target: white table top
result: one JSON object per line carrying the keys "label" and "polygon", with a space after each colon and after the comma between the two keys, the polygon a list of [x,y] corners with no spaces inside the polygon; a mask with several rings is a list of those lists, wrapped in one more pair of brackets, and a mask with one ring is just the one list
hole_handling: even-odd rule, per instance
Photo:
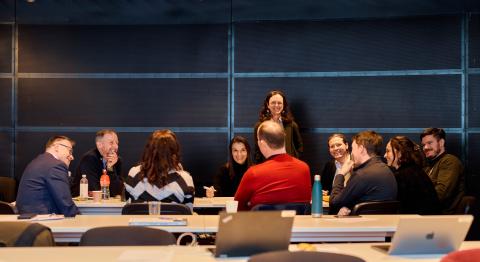
{"label": "white table top", "polygon": [[[74,262],[95,261],[109,262],[112,261],[142,261],[146,262],[153,261],[198,261],[202,262],[215,261],[248,261],[246,257],[237,258],[215,259],[211,253],[207,251],[205,246],[194,247],[176,246],[147,247],[135,246],[124,246],[122,247],[40,247],[16,248],[2,248],[0,254],[0,261],[8,262],[19,261],[58,262],[70,261]],[[412,256],[390,256],[371,247],[373,243],[366,243],[360,244],[357,243],[353,244],[323,244],[315,245],[317,251],[347,254],[359,257],[369,262],[386,261],[411,262],[417,261],[426,262],[435,262],[440,261],[442,255]],[[460,249],[462,250],[476,248],[480,248],[480,242],[464,242]],[[294,251],[298,250],[297,245],[291,245],[290,250]]]}

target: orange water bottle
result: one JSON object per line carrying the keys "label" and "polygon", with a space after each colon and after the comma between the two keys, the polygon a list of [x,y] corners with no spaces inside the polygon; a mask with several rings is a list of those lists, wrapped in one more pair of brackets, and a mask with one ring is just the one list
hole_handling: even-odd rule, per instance
{"label": "orange water bottle", "polygon": [[102,169],[102,174],[100,178],[100,183],[102,195],[102,199],[104,200],[108,200],[110,196],[109,186],[110,184],[110,180],[106,169]]}

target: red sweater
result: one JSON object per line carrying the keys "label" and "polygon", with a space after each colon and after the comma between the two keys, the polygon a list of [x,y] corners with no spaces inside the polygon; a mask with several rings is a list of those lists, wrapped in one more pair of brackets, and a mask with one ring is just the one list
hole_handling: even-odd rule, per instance
{"label": "red sweater", "polygon": [[306,163],[287,154],[280,154],[271,157],[263,163],[249,168],[244,175],[237,190],[234,198],[238,201],[238,210],[249,210],[256,205],[261,204],[274,204],[298,202],[302,202],[309,203],[311,199],[311,192],[310,169]]}

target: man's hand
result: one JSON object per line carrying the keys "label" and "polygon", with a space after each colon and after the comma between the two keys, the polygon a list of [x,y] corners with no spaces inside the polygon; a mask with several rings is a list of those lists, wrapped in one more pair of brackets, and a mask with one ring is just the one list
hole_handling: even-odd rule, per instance
{"label": "man's hand", "polygon": [[206,197],[209,198],[213,198],[214,196],[214,192],[216,191],[214,187],[213,186],[209,187],[204,186],[204,188],[206,191]]}
{"label": "man's hand", "polygon": [[351,210],[350,209],[346,207],[342,207],[337,214],[339,216],[348,216],[351,212]]}
{"label": "man's hand", "polygon": [[106,166],[107,164],[107,169],[111,170],[115,164],[116,164],[118,160],[118,156],[117,152],[113,151],[111,151],[107,154],[106,161],[107,159]]}
{"label": "man's hand", "polygon": [[350,159],[346,161],[342,166],[338,173],[338,174],[345,175],[352,171],[353,165],[354,167],[354,162]]}

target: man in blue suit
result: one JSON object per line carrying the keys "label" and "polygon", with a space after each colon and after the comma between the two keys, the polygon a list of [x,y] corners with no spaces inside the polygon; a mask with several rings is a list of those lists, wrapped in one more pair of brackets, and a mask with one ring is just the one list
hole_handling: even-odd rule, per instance
{"label": "man in blue suit", "polygon": [[73,140],[65,136],[54,136],[47,141],[45,153],[41,154],[31,161],[25,169],[20,182],[16,201],[16,205],[20,214],[25,213],[48,214],[54,213],[57,214],[62,214],[68,217],[72,217],[80,212],[72,200],[70,190],[68,176],[68,167],[73,158],[73,147],[75,143]]}

